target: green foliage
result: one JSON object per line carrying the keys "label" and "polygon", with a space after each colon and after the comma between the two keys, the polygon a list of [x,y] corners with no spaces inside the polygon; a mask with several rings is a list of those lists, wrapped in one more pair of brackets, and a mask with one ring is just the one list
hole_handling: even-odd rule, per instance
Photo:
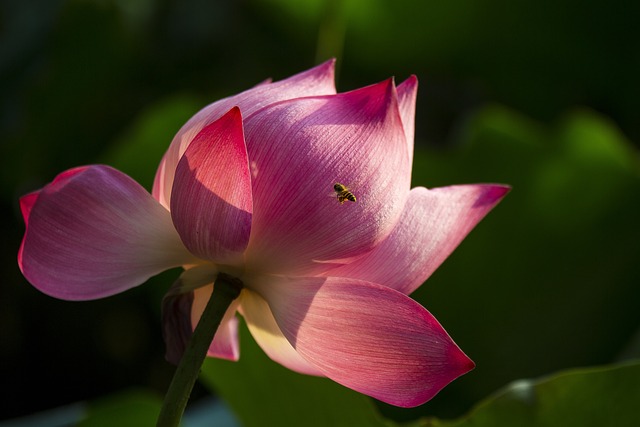
{"label": "green foliage", "polygon": [[446,421],[430,420],[424,423],[424,427],[500,427],[504,426],[533,427],[600,426],[634,427],[638,420],[638,403],[640,399],[640,363],[636,363],[607,367],[566,371],[543,379],[534,381],[522,380],[515,382],[480,403],[466,416],[456,421]]}
{"label": "green foliage", "polygon": [[103,155],[101,161],[129,175],[150,190],[159,163],[173,137],[184,123],[203,106],[191,97],[180,96],[170,98],[157,103],[146,109],[134,122],[133,126],[114,142]]}
{"label": "green foliage", "polygon": [[[410,72],[429,80],[431,100],[437,97],[439,113],[451,103],[463,108],[468,100],[458,98],[466,96],[488,98],[516,107],[528,115],[550,120],[566,109],[585,102],[595,104],[615,113],[618,122],[636,138],[640,135],[635,112],[640,110],[638,98],[632,88],[636,86],[636,77],[640,71],[640,62],[630,59],[640,34],[635,18],[640,11],[639,4],[619,1],[612,2],[567,0],[512,1],[504,0],[404,0],[396,1],[374,0],[342,0],[339,8],[333,7],[334,1],[254,0],[269,16],[275,31],[285,31],[292,39],[339,16],[346,24],[344,60],[354,65],[358,72],[348,78],[362,78],[362,71],[381,79],[389,75],[405,76]],[[454,88],[448,87],[450,79],[466,81],[466,88],[457,81]],[[342,48],[337,48],[333,54],[342,54]]]}
{"label": "green foliage", "polygon": [[[640,209],[640,170],[637,153],[611,123],[592,112],[577,110],[550,127],[529,120],[503,107],[492,106],[479,111],[467,124],[456,148],[445,151],[417,150],[414,168],[414,185],[435,186],[486,181],[512,184],[513,190],[495,210],[490,213],[434,275],[412,296],[430,309],[477,364],[477,368],[443,391],[447,399],[468,406],[493,390],[513,379],[540,375],[569,367],[608,363],[619,358],[640,325],[637,309],[640,293],[637,283],[640,266],[635,260],[640,252],[640,230],[637,226],[637,213]],[[439,403],[437,399],[425,405],[426,410],[449,416],[459,414],[463,406]]]}
{"label": "green foliage", "polygon": [[319,378],[295,373],[270,360],[255,342],[242,322],[241,335],[241,356],[239,362],[232,362],[214,359],[207,359],[203,367],[201,379],[227,401],[245,427],[290,426],[304,425],[311,427],[342,426],[347,427],[364,425],[380,427],[388,425],[378,416],[372,401],[367,397],[339,385],[325,378]]}
{"label": "green foliage", "polygon": [[86,416],[83,421],[78,424],[78,427],[138,427],[155,425],[154,421],[158,416],[162,402],[159,396],[143,391],[134,390],[116,394],[96,401],[90,404]]}

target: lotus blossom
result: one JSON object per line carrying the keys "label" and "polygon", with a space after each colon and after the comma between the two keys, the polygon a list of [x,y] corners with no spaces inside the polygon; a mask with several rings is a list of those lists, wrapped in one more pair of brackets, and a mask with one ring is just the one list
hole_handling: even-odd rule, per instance
{"label": "lotus blossom", "polygon": [[[236,361],[239,356],[237,311],[243,316],[253,337],[271,359],[297,372],[326,377],[352,389],[397,406],[410,407],[422,404],[453,380],[475,366],[426,309],[407,296],[422,284],[473,228],[504,196],[509,188],[494,184],[460,185],[431,189],[410,187],[417,80],[414,75],[396,87],[393,79],[349,92],[336,93],[333,80],[333,60],[319,66],[278,82],[267,82],[203,108],[179,130],[160,163],[151,194],[127,175],[105,165],[91,165],[64,171],[42,189],[22,197],[21,206],[26,228],[18,257],[20,268],[31,284],[48,295],[67,300],[91,300],[122,292],[169,268],[180,267],[184,269],[165,299],[165,338],[169,346],[168,357],[179,357],[181,347],[199,320],[220,272],[240,280],[245,286],[229,308],[207,355]],[[337,199],[334,185],[346,186],[357,201]]]}

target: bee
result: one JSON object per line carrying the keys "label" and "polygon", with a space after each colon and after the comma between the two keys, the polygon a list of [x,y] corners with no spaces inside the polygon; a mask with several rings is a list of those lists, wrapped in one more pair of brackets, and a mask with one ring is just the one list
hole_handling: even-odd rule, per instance
{"label": "bee", "polygon": [[342,204],[346,201],[348,200],[352,202],[356,202],[356,198],[354,194],[345,186],[339,183],[335,183],[333,187],[335,191],[337,196],[337,200]]}

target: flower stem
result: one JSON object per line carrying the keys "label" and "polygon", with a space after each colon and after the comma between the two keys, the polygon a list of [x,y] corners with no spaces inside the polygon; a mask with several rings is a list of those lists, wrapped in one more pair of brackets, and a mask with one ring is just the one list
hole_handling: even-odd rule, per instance
{"label": "flower stem", "polygon": [[186,348],[174,375],[164,400],[157,423],[157,427],[178,427],[188,401],[191,392],[197,378],[211,342],[229,306],[239,295],[243,285],[239,280],[220,272],[215,282],[212,294]]}

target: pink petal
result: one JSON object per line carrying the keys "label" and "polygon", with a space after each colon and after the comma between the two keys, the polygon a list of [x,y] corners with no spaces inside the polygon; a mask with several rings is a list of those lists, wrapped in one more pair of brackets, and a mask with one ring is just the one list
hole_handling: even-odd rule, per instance
{"label": "pink petal", "polygon": [[267,286],[260,286],[259,290],[268,302],[278,325],[284,335],[301,356],[332,380],[360,392],[396,406],[409,407],[417,406],[429,400],[451,381],[473,368],[474,364],[455,344],[437,321],[428,311],[405,295],[382,285],[350,279],[325,278],[306,278],[282,279]]}
{"label": "pink petal", "polygon": [[221,263],[238,263],[247,245],[251,228],[251,214],[252,210],[251,183],[246,149],[244,140],[240,110],[236,106],[222,117],[206,127],[198,134],[182,157],[177,167],[171,204],[171,215],[176,228],[187,248],[198,257]]}
{"label": "pink petal", "polygon": [[[25,225],[25,233],[18,252],[18,262],[21,269],[22,263],[23,251],[29,222],[29,218],[31,211],[37,200],[41,190],[37,190],[20,198],[20,205],[21,211]],[[63,172],[56,176],[50,185],[70,179],[74,175],[85,170],[88,166],[83,166],[74,168],[73,168]]]}
{"label": "pink petal", "polygon": [[[238,308],[239,299],[235,299],[227,310],[208,350],[208,356],[230,360],[237,361],[239,357],[238,320],[235,315]],[[213,285],[209,285],[195,290],[193,304],[191,311],[191,324],[194,330],[198,323],[210,298],[213,291]]]}
{"label": "pink petal", "polygon": [[[251,239],[246,254],[247,264],[258,270],[296,275],[331,268],[324,263],[342,263],[369,250],[386,237],[399,217],[409,191],[410,169],[404,133],[398,109],[393,81],[387,81],[348,93],[324,97],[313,97],[281,102],[267,107],[245,120],[245,132],[252,176],[254,207]],[[356,202],[339,203],[333,187],[336,182],[348,186],[356,197]]]}
{"label": "pink petal", "polygon": [[410,160],[412,160],[413,156],[415,125],[415,113],[418,84],[417,76],[413,75],[397,86],[398,100],[400,112],[408,146]]}
{"label": "pink petal", "polygon": [[21,267],[22,262],[24,246],[29,220],[30,213],[38,198],[40,191],[35,191],[20,198],[20,205],[21,211],[25,225],[25,234],[23,237],[18,253],[18,262]]}
{"label": "pink petal", "polygon": [[332,276],[356,278],[386,285],[408,295],[421,285],[453,251],[475,226],[509,191],[509,187],[500,185],[481,185],[464,185],[445,187],[428,190],[421,187],[412,189],[406,206],[398,224],[389,237],[371,252],[349,264],[325,273]]}
{"label": "pink petal", "polygon": [[269,357],[274,361],[296,372],[309,375],[324,376],[320,371],[300,356],[281,332],[266,301],[257,293],[245,288],[241,295],[240,312],[243,316],[252,335],[258,344]]}
{"label": "pink petal", "polygon": [[28,224],[29,215],[39,195],[40,191],[39,190],[28,194],[20,198],[20,206],[23,217],[25,224]]}
{"label": "pink petal", "polygon": [[245,118],[266,105],[283,100],[315,95],[335,94],[334,77],[334,61],[333,59],[311,69],[275,83],[264,82],[242,93],[215,102],[204,108],[190,119],[178,132],[162,160],[154,181],[153,194],[165,207],[169,208],[175,168],[180,158],[194,137],[207,125],[218,119],[232,107],[238,106]]}
{"label": "pink petal", "polygon": [[35,202],[29,194],[23,205],[27,225],[19,260],[20,267],[25,277],[42,292],[61,299],[82,300],[99,298],[115,294],[140,284],[161,271],[193,261],[193,256],[184,248],[171,222],[170,214],[138,184],[125,174],[106,166],[90,166],[64,172],[38,193]]}

